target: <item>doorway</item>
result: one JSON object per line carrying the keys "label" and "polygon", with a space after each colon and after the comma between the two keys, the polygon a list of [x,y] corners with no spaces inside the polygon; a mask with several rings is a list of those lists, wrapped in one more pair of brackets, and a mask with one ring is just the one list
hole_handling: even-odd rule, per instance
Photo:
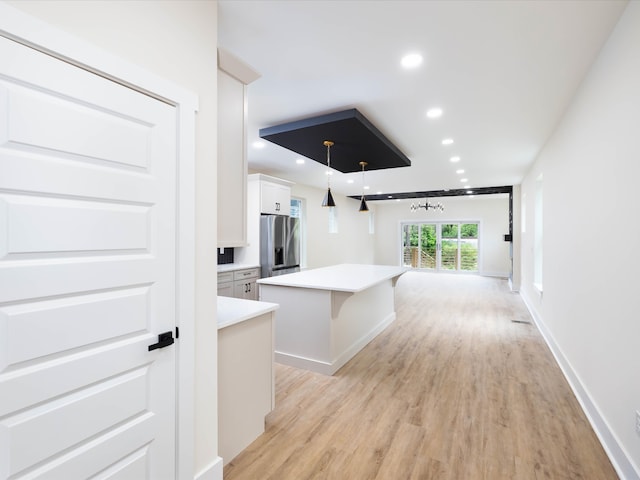
{"label": "doorway", "polygon": [[402,247],[402,265],[408,268],[433,271],[466,272],[479,272],[479,238],[480,222],[459,222],[445,221],[443,222],[406,222],[401,224]]}

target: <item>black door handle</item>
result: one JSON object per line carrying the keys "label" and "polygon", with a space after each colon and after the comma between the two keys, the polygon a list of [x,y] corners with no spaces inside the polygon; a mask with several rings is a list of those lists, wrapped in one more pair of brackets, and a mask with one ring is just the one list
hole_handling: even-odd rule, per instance
{"label": "black door handle", "polygon": [[158,342],[154,344],[148,346],[148,350],[151,351],[157,349],[166,347],[174,343],[173,332],[169,331],[158,335]]}

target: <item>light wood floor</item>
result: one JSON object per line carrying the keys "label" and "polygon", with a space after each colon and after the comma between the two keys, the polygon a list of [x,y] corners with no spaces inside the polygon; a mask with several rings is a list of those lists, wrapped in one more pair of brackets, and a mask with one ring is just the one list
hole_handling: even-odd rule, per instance
{"label": "light wood floor", "polygon": [[424,479],[453,480],[498,479],[618,479],[616,474],[547,347],[533,324],[512,322],[531,320],[519,296],[509,292],[506,280],[471,276],[409,272],[400,279],[396,292],[397,320],[332,377],[278,365],[276,379],[276,409],[267,417],[266,432],[224,468],[224,480],[382,479],[387,480]]}

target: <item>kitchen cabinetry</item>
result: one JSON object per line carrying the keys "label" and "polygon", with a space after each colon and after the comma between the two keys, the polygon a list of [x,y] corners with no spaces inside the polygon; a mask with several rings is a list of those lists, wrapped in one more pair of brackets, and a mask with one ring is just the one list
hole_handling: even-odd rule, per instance
{"label": "kitchen cabinetry", "polygon": [[234,277],[234,297],[250,300],[258,300],[258,295],[256,281],[260,275],[260,268],[255,268],[251,269],[233,271]]}
{"label": "kitchen cabinetry", "polygon": [[250,268],[218,273],[218,296],[232,297],[249,300],[258,300],[258,295],[256,281],[260,275],[260,268]]}
{"label": "kitchen cabinetry", "polygon": [[219,297],[217,302],[218,334],[218,410],[219,426],[218,430],[219,450],[225,465],[260,435],[265,430],[265,416],[275,408],[275,373],[273,365],[274,347],[274,314],[279,305],[262,302],[248,302],[237,299]]}
{"label": "kitchen cabinetry", "polygon": [[247,233],[249,241],[247,247],[235,250],[235,262],[251,265],[260,265],[260,222],[261,214],[274,214],[290,216],[291,188],[295,183],[282,179],[257,173],[248,176],[247,215]]}
{"label": "kitchen cabinetry", "polygon": [[219,48],[218,55],[218,156],[217,160],[218,174],[217,190],[218,206],[218,239],[217,246],[221,248],[247,246],[247,220],[246,216],[247,188],[247,160],[246,155],[247,133],[247,85],[260,76],[237,58]]}
{"label": "kitchen cabinetry", "polygon": [[253,174],[248,176],[249,182],[249,198],[257,198],[259,211],[252,211],[251,201],[249,204],[249,215],[253,216],[261,214],[274,214],[290,216],[291,187],[293,183],[286,180],[261,174]]}
{"label": "kitchen cabinetry", "polygon": [[290,187],[280,184],[263,181],[261,184],[261,213],[268,214],[276,214],[288,216],[290,215]]}

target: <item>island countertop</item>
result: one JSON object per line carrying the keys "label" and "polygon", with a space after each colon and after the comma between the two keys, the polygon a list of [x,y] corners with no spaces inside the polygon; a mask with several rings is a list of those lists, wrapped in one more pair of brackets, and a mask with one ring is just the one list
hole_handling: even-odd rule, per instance
{"label": "island countertop", "polygon": [[367,289],[385,280],[400,276],[408,270],[404,267],[381,265],[357,264],[340,264],[331,266],[314,269],[278,276],[260,279],[257,284],[338,291],[349,292],[359,292]]}
{"label": "island countertop", "polygon": [[275,310],[279,308],[279,304],[273,303],[241,299],[229,297],[217,296],[217,318],[218,330]]}

